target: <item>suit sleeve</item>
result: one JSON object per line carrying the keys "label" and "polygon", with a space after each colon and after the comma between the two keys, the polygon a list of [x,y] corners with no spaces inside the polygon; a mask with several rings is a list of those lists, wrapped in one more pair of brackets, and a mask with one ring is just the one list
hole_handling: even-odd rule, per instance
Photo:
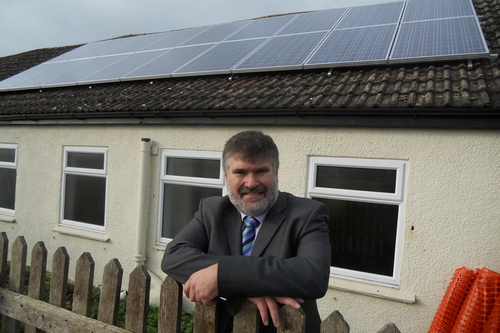
{"label": "suit sleeve", "polygon": [[187,281],[192,274],[200,270],[218,262],[218,256],[206,253],[208,252],[209,240],[207,228],[202,219],[202,211],[204,200],[202,200],[199,205],[199,209],[195,214],[193,218],[175,237],[167,246],[162,261],[161,266],[162,270],[175,280],[183,284]]}
{"label": "suit sleeve", "polygon": [[238,256],[219,256],[218,277],[219,296],[228,297],[239,294],[250,297],[265,296],[284,296],[308,299],[322,298],[328,289],[331,251],[327,226],[328,208],[322,203],[314,202],[314,208],[309,210],[309,216],[306,212],[296,221],[306,219],[299,234],[297,244],[293,244],[296,254],[286,258],[282,258],[275,256],[250,257]]}

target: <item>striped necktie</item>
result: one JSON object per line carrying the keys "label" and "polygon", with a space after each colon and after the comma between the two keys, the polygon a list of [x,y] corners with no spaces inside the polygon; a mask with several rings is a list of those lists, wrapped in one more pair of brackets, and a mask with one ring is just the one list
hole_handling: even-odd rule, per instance
{"label": "striped necktie", "polygon": [[250,256],[255,238],[256,232],[255,228],[259,225],[259,221],[253,217],[249,216],[245,216],[243,220],[244,224],[242,234],[242,254],[245,256]]}

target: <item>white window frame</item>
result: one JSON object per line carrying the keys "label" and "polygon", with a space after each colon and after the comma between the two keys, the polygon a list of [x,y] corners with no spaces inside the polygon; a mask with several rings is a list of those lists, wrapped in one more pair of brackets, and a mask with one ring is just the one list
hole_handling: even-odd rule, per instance
{"label": "white window frame", "polygon": [[[222,189],[222,196],[226,195],[225,178],[223,167],[222,152],[212,151],[184,150],[162,149],[161,154],[161,160],[159,190],[158,221],[157,226],[157,243],[165,245],[169,243],[172,239],[166,237],[162,237],[163,210],[164,190],[164,184],[168,184],[187,185],[204,187]],[[220,160],[220,171],[218,179],[212,178],[192,177],[169,175],[166,174],[167,161],[169,157],[178,158],[201,159]]]}
{"label": "white window frame", "polygon": [[[17,171],[18,161],[18,145],[16,144],[12,144],[0,143],[0,148],[5,149],[12,149],[15,151],[15,155],[14,162],[6,162],[0,161],[0,168],[12,169],[16,169]],[[14,216],[15,212],[15,210],[0,207],[0,214],[11,215],[9,216]],[[17,176],[16,178],[16,191],[17,189]]]}
{"label": "white window frame", "polygon": [[[60,225],[79,229],[100,232],[105,232],[107,199],[107,191],[108,183],[107,179],[108,171],[108,148],[98,147],[65,146],[63,148],[63,162],[62,173],[60,219]],[[65,196],[66,188],[66,176],[67,174],[106,178],[106,197],[104,207],[105,207],[104,220],[104,226],[100,226],[88,223],[64,219]],[[68,158],[68,153],[74,153],[72,152],[83,153],[91,153],[104,155],[103,169],[94,169],[70,167],[67,166]]]}
{"label": "white window frame", "polygon": [[[406,204],[405,195],[406,190],[408,162],[399,160],[371,159],[330,157],[309,157],[309,165],[307,195],[308,198],[314,197],[328,199],[336,199],[361,202],[383,204],[395,205],[399,206],[398,215],[393,273],[391,277],[363,272],[333,267],[330,268],[330,275],[333,277],[391,287],[395,288],[399,287],[404,235],[404,231]],[[316,171],[318,166],[345,167],[388,170],[392,170],[396,171],[396,176],[395,193],[390,193],[318,187],[315,186],[316,182]]]}

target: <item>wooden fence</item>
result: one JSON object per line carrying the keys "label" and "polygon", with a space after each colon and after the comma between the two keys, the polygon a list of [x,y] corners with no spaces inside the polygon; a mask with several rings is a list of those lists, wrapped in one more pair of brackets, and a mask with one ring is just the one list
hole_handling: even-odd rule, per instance
{"label": "wooden fence", "polygon": [[[116,326],[118,316],[123,270],[118,260],[114,258],[105,266],[102,283],[97,320],[90,318],[94,271],[94,261],[90,253],[83,253],[77,261],[73,295],[72,311],[66,310],[69,262],[70,258],[65,248],[61,247],[53,254],[51,283],[48,303],[41,300],[44,293],[46,272],[47,252],[43,242],[36,243],[31,252],[31,263],[27,295],[25,293],[27,246],[25,239],[21,236],[14,241],[12,247],[8,289],[4,289],[7,269],[8,239],[6,233],[2,232],[0,236],[0,300],[0,317],[5,316],[4,333],[19,333],[21,327],[20,322],[25,323],[25,333],[46,332],[52,333],[99,332],[106,333],[147,332],[147,323],[149,304],[150,276],[144,266],[139,266],[130,273],[126,313],[125,330]],[[159,308],[158,333],[180,333],[182,306],[182,286],[168,276],[162,283]],[[234,318],[234,333],[258,333],[259,314],[255,305],[248,300],[241,305]],[[195,306],[193,325],[194,333],[216,333],[216,306]],[[280,308],[281,326],[277,333],[304,333],[304,318],[302,310],[296,310],[288,306]],[[349,326],[337,310],[322,322],[321,333],[349,333]],[[400,332],[394,323],[388,323],[376,333],[393,333]]]}

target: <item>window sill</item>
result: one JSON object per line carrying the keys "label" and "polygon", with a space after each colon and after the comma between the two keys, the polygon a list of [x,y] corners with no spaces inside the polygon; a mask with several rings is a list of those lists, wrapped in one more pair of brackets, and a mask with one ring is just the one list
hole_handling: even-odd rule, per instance
{"label": "window sill", "polygon": [[416,296],[413,294],[404,293],[399,290],[386,287],[372,285],[359,282],[330,277],[329,284],[329,288],[350,292],[352,292],[368,296],[376,297],[411,304],[416,302]]}
{"label": "window sill", "polygon": [[71,228],[62,226],[58,226],[54,228],[53,227],[52,231],[60,233],[66,235],[74,236],[88,239],[103,242],[107,242],[111,239],[108,235],[84,230]]}
{"label": "window sill", "polygon": [[15,223],[16,221],[15,217],[13,216],[8,215],[0,214],[0,222]]}

